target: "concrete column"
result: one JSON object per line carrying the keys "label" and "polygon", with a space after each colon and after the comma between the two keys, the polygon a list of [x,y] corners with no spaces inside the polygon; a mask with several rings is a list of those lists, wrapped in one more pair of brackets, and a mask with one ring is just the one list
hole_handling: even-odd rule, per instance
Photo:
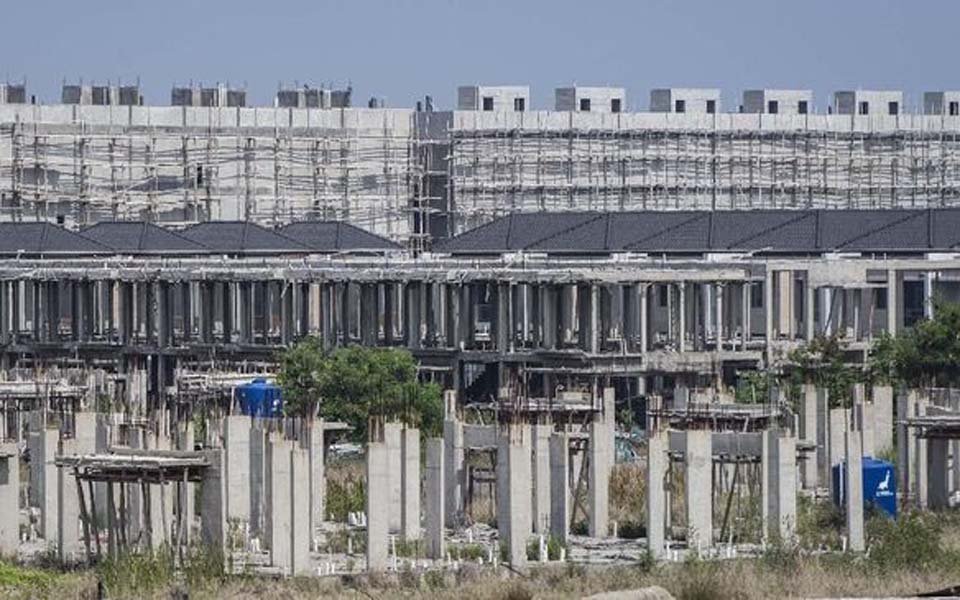
{"label": "concrete column", "polygon": [[251,532],[257,535],[263,535],[267,528],[265,515],[268,503],[267,480],[267,442],[267,434],[260,419],[251,419],[249,450],[249,494],[250,528]]}
{"label": "concrete column", "polygon": [[914,463],[914,456],[915,451],[910,428],[904,422],[916,414],[917,395],[915,390],[911,390],[899,395],[897,402],[897,464],[898,486],[902,500],[908,498],[915,489],[915,483],[916,473]]}
{"label": "concrete column", "polygon": [[715,326],[716,351],[723,351],[724,335],[724,297],[725,285],[718,282],[715,286],[715,309],[716,311]]}
{"label": "concrete column", "polygon": [[766,274],[764,285],[764,307],[765,321],[766,353],[767,361],[768,365],[772,356],[772,343],[775,339],[774,320],[775,313],[774,306],[774,296],[773,292],[775,277],[775,271],[768,270]]}
{"label": "concrete column", "polygon": [[667,432],[659,430],[650,432],[647,447],[647,496],[646,515],[648,550],[655,559],[663,558],[666,553],[665,516],[668,509],[664,487],[668,464],[668,450],[669,442]]}
{"label": "concrete column", "polygon": [[685,434],[685,457],[686,474],[685,497],[688,530],[687,539],[691,548],[705,548],[712,545],[712,447],[711,432],[707,430],[688,430]]}
{"label": "concrete column", "polygon": [[851,551],[860,552],[865,551],[863,495],[862,466],[862,455],[860,445],[860,432],[847,430],[845,437],[846,442],[845,447],[846,456],[845,467],[845,500],[848,547]]}
{"label": "concrete column", "polygon": [[889,268],[887,276],[888,285],[887,288],[887,331],[892,335],[896,335],[898,331],[898,327],[900,310],[900,285],[897,271]]}
{"label": "concrete column", "polygon": [[464,447],[463,442],[463,428],[461,423],[453,412],[449,411],[449,402],[456,403],[456,392],[449,391],[445,392],[445,400],[448,405],[448,410],[444,425],[444,442],[445,452],[444,461],[446,490],[445,495],[446,504],[444,512],[446,527],[454,528],[463,508]]}
{"label": "concrete column", "polygon": [[59,538],[59,470],[55,464],[55,458],[59,451],[60,437],[59,431],[55,429],[42,429],[38,435],[37,448],[43,452],[34,458],[41,470],[41,476],[39,480],[39,499],[41,511],[41,533],[48,545],[58,542]]}
{"label": "concrete column", "polygon": [[768,438],[768,443],[764,446],[769,450],[767,474],[770,479],[767,488],[769,494],[767,506],[768,511],[767,536],[775,536],[783,542],[790,543],[794,540],[796,528],[796,439],[792,437],[781,437],[779,430],[768,430],[765,434]]}
{"label": "concrete column", "polygon": [[310,514],[311,510],[309,478],[310,460],[309,452],[295,443],[291,443],[292,449],[290,453],[290,502],[289,506],[291,527],[290,550],[292,575],[309,575],[312,571],[312,564],[310,553],[312,543],[313,531],[308,527],[303,527],[302,524],[310,522]]}
{"label": "concrete column", "polygon": [[412,350],[420,349],[422,344],[421,315],[420,311],[421,305],[420,299],[421,293],[421,284],[418,282],[409,282],[406,286],[407,291],[406,298],[406,306],[407,316],[406,321],[407,347]]}
{"label": "concrete column", "polygon": [[[800,406],[800,437],[803,441],[816,445],[818,441],[817,431],[818,413],[817,407],[818,391],[814,384],[804,384],[801,391]],[[801,464],[801,476],[804,489],[814,491],[819,485],[818,458],[818,451],[816,447],[813,451],[807,453],[806,459]]]}
{"label": "concrete column", "polygon": [[434,559],[441,559],[445,557],[444,530],[445,487],[444,482],[445,471],[444,466],[444,440],[440,438],[429,438],[427,442],[427,446],[425,470],[425,512],[426,552],[427,556]]}
{"label": "concrete column", "polygon": [[[389,509],[389,494],[368,493],[366,499],[367,531],[367,541],[366,554],[368,571],[385,571],[388,565]],[[381,431],[371,431],[371,440],[367,446],[367,490],[387,490],[390,484],[388,450]]]}
{"label": "concrete column", "polygon": [[326,491],[325,468],[324,419],[313,419],[308,434],[308,451],[310,486],[310,531],[312,536],[318,526],[325,520],[325,497]]}
{"label": "concrete column", "polygon": [[298,525],[291,521],[292,515],[291,507],[292,503],[291,492],[293,484],[292,461],[292,443],[273,434],[267,445],[268,513],[266,521],[268,533],[267,539],[270,551],[271,565],[285,574],[291,574],[293,567],[292,544],[293,529]]}
{"label": "concrete column", "polygon": [[510,424],[502,426],[498,436],[497,463],[497,521],[500,546],[506,549],[506,560],[514,569],[523,570],[526,565],[526,544],[531,530],[530,507],[530,463],[529,428],[523,425]]}
{"label": "concrete column", "polygon": [[924,272],[924,317],[929,320],[933,318],[934,312],[934,308],[933,304],[934,300],[934,283],[936,272],[930,271]]}
{"label": "concrete column", "polygon": [[949,440],[942,438],[930,438],[925,440],[927,448],[927,483],[928,489],[927,493],[928,507],[935,510],[949,508],[950,491],[948,466],[949,450]]}
{"label": "concrete column", "polygon": [[682,281],[678,283],[678,312],[679,316],[678,321],[678,333],[677,348],[679,352],[685,351],[686,345],[686,318],[687,314],[686,297],[686,282]]}
{"label": "concrete column", "polygon": [[533,527],[535,533],[546,533],[550,531],[551,506],[550,496],[551,492],[550,445],[550,440],[553,429],[552,424],[533,424],[532,428],[532,446],[533,456],[532,460],[533,490]]}
{"label": "concrete column", "polygon": [[403,482],[403,445],[402,424],[398,422],[389,422],[384,424],[384,438],[387,448],[387,468],[389,484],[385,489],[385,496],[388,503],[388,525],[390,533],[400,533],[402,522]]}
{"label": "concrete column", "polygon": [[0,513],[0,554],[7,556],[16,556],[18,552],[20,539],[19,523],[20,519],[20,479],[19,450],[17,444],[13,442],[0,444],[0,506],[5,507]]}
{"label": "concrete column", "polygon": [[421,497],[420,482],[420,433],[418,429],[403,427],[401,436],[402,452],[401,531],[402,537],[407,540],[417,540],[421,538],[420,523],[420,501]]}
{"label": "concrete column", "polygon": [[223,444],[224,450],[223,467],[227,490],[226,501],[226,519],[233,521],[249,522],[251,515],[251,417],[238,415],[223,417]]}
{"label": "concrete column", "polygon": [[815,302],[816,288],[811,284],[810,271],[807,271],[807,277],[804,281],[804,315],[803,319],[804,323],[804,339],[808,342],[814,339],[815,335]]}
{"label": "concrete column", "polygon": [[[928,467],[928,445],[926,439],[918,437],[914,431],[913,441],[914,451],[914,464],[916,493],[917,503],[920,508],[924,509],[929,506],[929,500],[928,496],[929,486],[928,480],[929,476]],[[928,413],[928,400],[922,397],[918,397],[915,407],[915,416],[926,416]]]}
{"label": "concrete column", "polygon": [[612,388],[604,389],[602,412],[595,414],[589,428],[590,436],[589,446],[590,456],[588,475],[589,479],[588,492],[588,531],[592,537],[607,537],[609,522],[609,480],[614,448],[613,432],[610,425],[616,421],[612,404]]}
{"label": "concrete column", "polygon": [[565,432],[551,434],[549,442],[550,462],[550,534],[563,543],[567,542],[569,535],[570,509],[569,470],[569,439]]}
{"label": "concrete column", "polygon": [[874,385],[872,393],[875,429],[874,434],[874,442],[877,453],[883,453],[893,448],[893,388],[889,386]]}
{"label": "concrete column", "polygon": [[226,484],[223,469],[222,450],[205,450],[203,454],[210,466],[203,470],[201,485],[201,540],[206,545],[217,548],[225,548],[227,527],[226,514]]}
{"label": "concrete column", "polygon": [[649,348],[649,320],[648,322],[649,310],[648,303],[650,288],[649,284],[641,284],[637,286],[639,295],[640,327],[640,345],[639,349],[641,353],[647,352]]}

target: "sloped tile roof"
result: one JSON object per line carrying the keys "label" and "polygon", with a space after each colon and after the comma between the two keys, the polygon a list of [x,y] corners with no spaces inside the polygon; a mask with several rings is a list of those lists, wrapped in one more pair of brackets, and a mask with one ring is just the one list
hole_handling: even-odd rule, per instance
{"label": "sloped tile roof", "polygon": [[217,221],[196,224],[184,230],[181,235],[218,253],[236,254],[309,253],[309,248],[282,234],[251,222],[227,221]]}
{"label": "sloped tile roof", "polygon": [[118,252],[135,254],[144,253],[149,254],[184,253],[195,254],[209,252],[208,248],[201,243],[188,238],[175,232],[148,222],[119,222],[98,223],[82,231],[82,235]]}
{"label": "sloped tile roof", "polygon": [[338,252],[353,251],[357,252],[368,251],[378,252],[402,249],[399,245],[387,239],[366,231],[348,223],[336,221],[308,221],[292,223],[281,228],[280,233],[315,252]]}
{"label": "sloped tile roof", "polygon": [[515,251],[580,254],[603,254],[613,252],[679,253],[732,251],[778,253],[865,252],[903,252],[912,253],[960,248],[960,209],[878,209],[874,210],[782,210],[638,212],[528,213],[508,215],[434,246],[436,251],[457,254],[496,254]]}
{"label": "sloped tile roof", "polygon": [[0,224],[0,255],[32,255],[47,254],[70,255],[100,255],[113,253],[110,248],[76,233],[46,222],[9,222]]}

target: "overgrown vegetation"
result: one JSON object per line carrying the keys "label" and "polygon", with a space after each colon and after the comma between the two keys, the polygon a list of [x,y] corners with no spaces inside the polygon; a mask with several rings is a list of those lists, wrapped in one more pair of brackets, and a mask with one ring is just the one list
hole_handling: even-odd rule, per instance
{"label": "overgrown vegetation", "polygon": [[284,412],[289,415],[304,415],[319,414],[329,420],[343,421],[352,427],[352,438],[359,441],[366,441],[368,418],[374,415],[400,420],[420,428],[424,435],[439,435],[442,429],[443,410],[441,389],[436,384],[419,382],[417,375],[417,362],[407,350],[401,349],[352,346],[327,352],[318,338],[308,337],[283,352],[280,357],[280,370],[277,380],[283,391]]}
{"label": "overgrown vegetation", "polygon": [[917,323],[895,337],[885,334],[871,348],[870,370],[878,379],[901,382],[910,387],[955,387],[960,385],[960,304],[934,299],[934,317]]}

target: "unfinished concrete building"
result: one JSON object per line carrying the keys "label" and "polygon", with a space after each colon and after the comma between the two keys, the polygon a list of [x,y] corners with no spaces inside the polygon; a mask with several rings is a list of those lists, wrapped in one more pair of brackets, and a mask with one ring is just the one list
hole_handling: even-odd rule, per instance
{"label": "unfinished concrete building", "polygon": [[[838,92],[834,114],[815,110],[806,91],[761,90],[744,93],[744,113],[721,112],[717,90],[655,89],[650,112],[616,112],[613,102],[620,88],[572,88],[577,110],[533,111],[527,86],[464,86],[455,111],[347,107],[350,90],[330,90],[329,109],[322,89],[281,90],[275,107],[237,107],[224,89],[186,89],[180,107],[116,105],[88,104],[35,105],[22,103],[24,93],[0,105],[0,220],[56,220],[75,228],[103,220],[128,219],[178,223],[238,219],[276,225],[304,219],[342,219],[419,251],[442,239],[514,212],[846,208],[920,208],[954,206],[960,187],[960,121],[950,118],[951,99],[931,93],[924,115],[905,112],[902,92]],[[580,100],[590,100],[590,112],[580,109]]]}
{"label": "unfinished concrete building", "polygon": [[762,90],[747,90],[743,92],[742,107],[741,112],[748,113],[798,115],[803,115],[811,113],[813,109],[813,95],[811,90],[792,90],[764,89]]}
{"label": "unfinished concrete building", "polygon": [[104,361],[116,370],[145,369],[151,397],[161,403],[178,369],[204,364],[214,351],[220,365],[272,360],[277,348],[305,335],[318,335],[326,345],[406,346],[437,380],[479,402],[509,394],[552,400],[564,389],[586,391],[603,382],[631,395],[683,380],[690,386],[734,381],[735,370],[775,364],[792,349],[819,333],[843,332],[850,351],[863,353],[880,331],[895,333],[932,313],[934,296],[960,300],[956,253],[960,218],[957,208],[907,211],[764,211],[517,214],[449,240],[431,255],[409,258],[388,241],[340,223],[296,223],[274,231],[248,223],[202,223],[178,232],[143,223],[103,223],[77,233],[46,224],[2,224],[2,254],[20,259],[3,264],[0,300],[3,365],[10,366]]}
{"label": "unfinished concrete building", "polygon": [[608,87],[572,86],[573,87],[556,88],[555,93],[555,110],[560,111],[620,113],[626,109],[626,96],[624,88]]}

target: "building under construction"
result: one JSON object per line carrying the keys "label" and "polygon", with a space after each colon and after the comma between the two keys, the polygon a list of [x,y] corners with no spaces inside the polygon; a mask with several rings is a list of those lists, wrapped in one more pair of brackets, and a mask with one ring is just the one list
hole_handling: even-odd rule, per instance
{"label": "building under construction", "polygon": [[558,87],[554,110],[532,110],[527,86],[460,87],[457,110],[437,111],[430,100],[416,109],[352,108],[350,91],[306,88],[280,89],[273,107],[247,107],[245,90],[190,85],[174,88],[170,106],[147,106],[137,86],[65,85],[60,105],[31,104],[25,86],[0,85],[0,217],[4,220],[50,220],[77,227],[103,220],[134,219],[183,223],[237,219],[276,225],[307,219],[341,219],[417,249],[511,212],[554,211],[706,210],[768,208],[916,208],[954,206],[960,187],[960,92],[927,92],[918,111],[908,110],[902,93],[894,91],[839,91],[825,110],[818,110],[811,92],[803,90],[747,90],[738,106],[724,112],[718,89],[653,89],[647,111],[631,112],[623,88]]}

